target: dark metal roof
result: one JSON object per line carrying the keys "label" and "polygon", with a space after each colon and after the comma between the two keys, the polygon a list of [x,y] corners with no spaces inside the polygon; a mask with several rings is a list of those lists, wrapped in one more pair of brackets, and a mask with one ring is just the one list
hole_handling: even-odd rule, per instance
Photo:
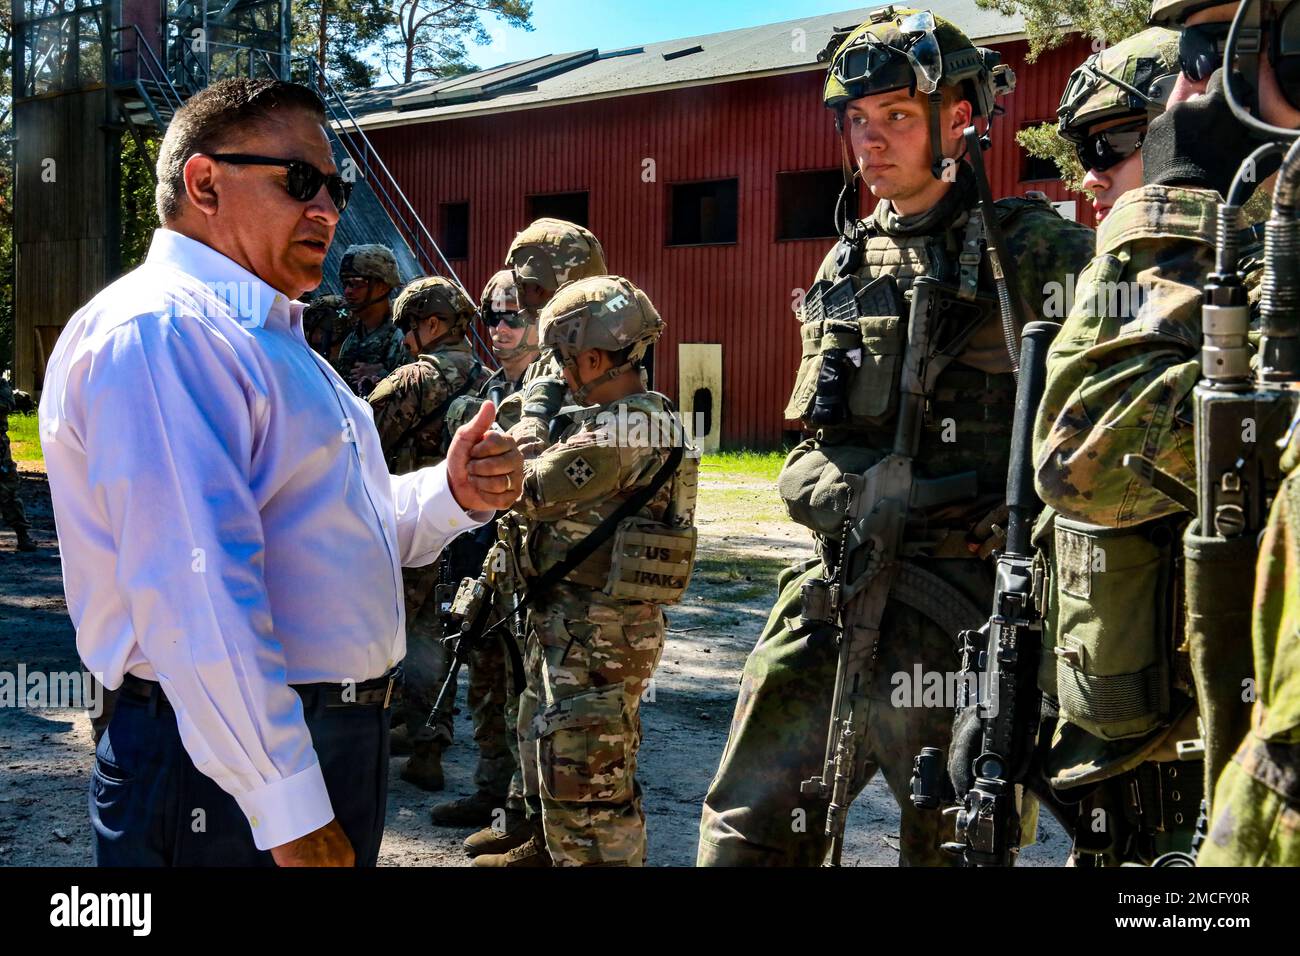
{"label": "dark metal roof", "polygon": [[[753,75],[766,75],[820,68],[816,57],[837,29],[855,26],[881,3],[835,13],[610,51],[586,50],[522,60],[442,81],[396,85],[345,96],[363,127],[379,127],[528,108],[605,96],[625,95],[669,87],[700,85]],[[928,8],[961,26],[975,42],[984,44],[1023,37],[1023,19],[979,8],[973,0],[934,0]]]}

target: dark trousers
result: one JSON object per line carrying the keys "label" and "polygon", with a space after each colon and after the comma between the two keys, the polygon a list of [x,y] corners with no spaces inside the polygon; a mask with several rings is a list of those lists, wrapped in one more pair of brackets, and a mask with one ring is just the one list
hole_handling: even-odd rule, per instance
{"label": "dark trousers", "polygon": [[[182,744],[174,712],[159,691],[148,700],[132,694],[119,694],[109,727],[98,742],[88,797],[98,866],[274,866],[270,852],[256,849],[248,821],[233,798],[194,766]],[[378,704],[325,707],[325,694],[303,689],[305,719],[321,766],[335,816],[351,843],[359,866],[376,865],[385,822],[389,749],[389,710]]]}

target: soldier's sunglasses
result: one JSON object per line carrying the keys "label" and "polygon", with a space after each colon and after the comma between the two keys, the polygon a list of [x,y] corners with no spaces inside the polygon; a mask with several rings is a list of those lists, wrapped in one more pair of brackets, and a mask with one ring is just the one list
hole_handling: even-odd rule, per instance
{"label": "soldier's sunglasses", "polygon": [[206,154],[218,161],[235,165],[263,165],[285,167],[288,171],[284,186],[292,198],[300,202],[310,202],[324,185],[338,212],[342,213],[348,205],[353,183],[344,180],[339,174],[325,174],[312,165],[302,160],[292,160],[242,153]]}
{"label": "soldier's sunglasses", "polygon": [[525,328],[528,323],[527,317],[516,311],[490,311],[483,314],[484,324],[490,329],[503,322],[511,329],[518,329]]}
{"label": "soldier's sunglasses", "polygon": [[1103,171],[1109,169],[1133,155],[1141,146],[1147,130],[1146,119],[1138,122],[1109,128],[1086,135],[1076,144],[1077,157],[1085,170]]}
{"label": "soldier's sunglasses", "polygon": [[1184,27],[1179,36],[1179,63],[1181,71],[1193,82],[1200,82],[1208,79],[1217,68],[1222,67],[1230,23],[1217,22]]}

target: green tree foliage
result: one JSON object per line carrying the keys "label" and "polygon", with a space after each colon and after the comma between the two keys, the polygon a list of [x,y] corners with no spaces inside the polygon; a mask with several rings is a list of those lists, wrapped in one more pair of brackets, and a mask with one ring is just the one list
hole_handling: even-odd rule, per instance
{"label": "green tree foliage", "polygon": [[160,142],[157,135],[146,140],[146,150],[142,151],[131,135],[122,135],[120,187],[120,223],[121,229],[120,266],[124,273],[143,262],[155,229],[159,228],[154,195],[155,182],[152,172]]}
{"label": "green tree foliage", "polygon": [[474,68],[465,49],[469,43],[486,44],[492,39],[482,15],[488,14],[507,25],[531,31],[532,0],[397,0],[393,5],[394,25],[384,45],[385,69],[394,80],[408,83],[419,78],[438,78],[470,72]]}
{"label": "green tree foliage", "polygon": [[1065,42],[1068,30],[1085,33],[1097,39],[1096,48],[1115,43],[1145,29],[1151,5],[1150,0],[976,0],[977,6],[1009,16],[1022,15],[1029,46],[1028,61],[1032,63],[1041,53]]}
{"label": "green tree foliage", "polygon": [[367,50],[381,46],[392,33],[395,21],[392,4],[386,0],[292,0],[292,54],[315,59],[338,91],[369,89],[379,75],[379,69],[366,54]]}

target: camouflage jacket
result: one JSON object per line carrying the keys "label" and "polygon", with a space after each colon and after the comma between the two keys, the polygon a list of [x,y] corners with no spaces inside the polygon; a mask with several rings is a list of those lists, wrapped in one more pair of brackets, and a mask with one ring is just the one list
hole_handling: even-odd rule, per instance
{"label": "camouflage jacket", "polygon": [[367,333],[358,323],[354,324],[341,346],[334,367],[355,392],[358,383],[353,379],[352,368],[355,363],[381,365],[385,375],[413,360],[404,344],[404,335],[389,315],[379,326]]}
{"label": "camouflage jacket", "polygon": [[11,384],[1,376],[0,379],[0,427],[7,426],[7,417],[15,410],[16,406],[15,398]]}
{"label": "camouflage jacket", "polygon": [[[555,443],[539,456],[526,462],[521,496],[514,509],[520,535],[527,544],[521,557],[524,575],[538,576],[563,559],[572,547],[637,490],[649,484],[670,455],[673,432],[682,440],[681,421],[664,396],[651,392],[643,392],[584,410]],[[642,518],[680,529],[693,528],[698,463],[688,447],[675,474],[637,514]],[[609,571],[613,540],[605,543],[566,580],[566,589],[583,591],[590,600],[610,603],[595,584]]]}
{"label": "camouflage jacket", "polygon": [[[1080,276],[1072,308],[1049,353],[1046,386],[1035,427],[1034,452],[1037,490],[1045,503],[1070,518],[1117,529],[1179,512],[1181,508],[1121,465],[1128,453],[1143,455],[1194,492],[1196,484],[1191,395],[1199,375],[1201,285],[1213,267],[1217,192],[1148,184],[1121,197],[1098,231],[1096,255]],[[1257,245],[1242,245],[1251,302],[1258,299]]]}
{"label": "camouflage jacket", "polygon": [[437,348],[431,353],[422,355],[415,361],[397,368],[379,383],[367,399],[373,408],[376,427],[392,473],[401,474],[439,462],[445,455],[446,438],[444,420],[451,402],[460,395],[477,389],[490,375],[476,359],[467,340],[462,338]]}
{"label": "camouflage jacket", "polygon": [[1257,695],[1252,723],[1257,737],[1289,744],[1300,744],[1300,642],[1295,638],[1300,631],[1300,427],[1294,427],[1282,459],[1282,468],[1287,474],[1276,495],[1261,543],[1256,569],[1253,633]]}

